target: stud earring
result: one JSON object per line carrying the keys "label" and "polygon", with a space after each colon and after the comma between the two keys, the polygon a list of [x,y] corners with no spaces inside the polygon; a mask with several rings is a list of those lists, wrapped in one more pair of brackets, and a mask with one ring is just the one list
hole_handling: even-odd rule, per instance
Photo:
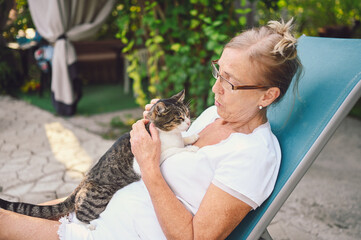
{"label": "stud earring", "polygon": [[260,105],[258,108],[260,109],[258,110],[262,110],[263,108],[264,107]]}

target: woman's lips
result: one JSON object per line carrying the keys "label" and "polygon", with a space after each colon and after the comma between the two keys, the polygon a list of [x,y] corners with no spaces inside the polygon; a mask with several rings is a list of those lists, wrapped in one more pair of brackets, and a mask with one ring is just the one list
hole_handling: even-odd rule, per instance
{"label": "woman's lips", "polygon": [[215,104],[217,107],[222,105],[216,100],[215,99]]}

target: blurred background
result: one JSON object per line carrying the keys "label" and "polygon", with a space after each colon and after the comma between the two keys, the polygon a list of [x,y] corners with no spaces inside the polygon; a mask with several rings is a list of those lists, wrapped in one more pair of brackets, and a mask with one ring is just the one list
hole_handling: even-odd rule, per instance
{"label": "blurred background", "polygon": [[[158,0],[0,0],[0,195],[12,199],[38,203],[67,195],[76,187],[91,164],[100,157],[123,132],[128,131],[131,126],[142,114],[142,107],[153,97],[168,97],[184,88],[194,117],[215,101],[211,90],[214,80],[211,73],[210,61],[219,58],[225,43],[238,33],[248,28],[266,24],[269,20],[294,19],[294,32],[297,37],[304,35],[319,37],[361,38],[361,0]],[[274,239],[322,239],[361,239],[360,177],[361,101],[359,100],[313,165],[271,223],[269,230]],[[74,99],[67,104],[54,100],[55,91],[65,85],[69,86]],[[64,65],[59,71],[59,63]]]}
{"label": "blurred background", "polygon": [[[153,97],[167,97],[185,88],[194,116],[213,103],[211,87],[214,82],[210,69],[210,61],[219,58],[225,43],[237,33],[247,28],[266,24],[270,20],[288,19],[294,18],[295,26],[294,31],[297,38],[303,34],[310,36],[346,38],[361,38],[360,18],[361,8],[361,0],[190,0],[160,1],[148,0],[114,0],[111,10],[97,31],[92,36],[79,40],[66,39],[74,47],[76,54],[76,85],[73,81],[73,91],[80,91],[75,112],[69,114],[87,116],[143,106]],[[54,51],[54,43],[41,36],[34,23],[28,0],[0,0],[0,59],[0,93],[22,99],[50,112],[61,115],[54,107],[51,88],[53,73],[52,58]],[[361,118],[361,106],[360,101],[350,113],[354,116]],[[65,5],[70,2],[65,0]]]}

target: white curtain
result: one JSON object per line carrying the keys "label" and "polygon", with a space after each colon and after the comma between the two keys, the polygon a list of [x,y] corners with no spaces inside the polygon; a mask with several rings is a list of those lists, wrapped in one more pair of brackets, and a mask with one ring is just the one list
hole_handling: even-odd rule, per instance
{"label": "white curtain", "polygon": [[53,102],[57,111],[61,115],[73,115],[74,111],[65,108],[75,108],[77,97],[72,86],[72,82],[69,75],[69,71],[68,67],[76,61],[76,54],[71,41],[78,41],[92,37],[100,28],[113,8],[114,4],[114,0],[28,0],[29,7],[33,22],[39,34],[49,42],[54,44],[54,53],[52,61],[52,79],[51,88],[53,96]]}

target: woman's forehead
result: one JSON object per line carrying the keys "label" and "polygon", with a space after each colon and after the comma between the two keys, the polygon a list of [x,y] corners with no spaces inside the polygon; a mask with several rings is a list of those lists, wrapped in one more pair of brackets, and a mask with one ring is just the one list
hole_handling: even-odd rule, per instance
{"label": "woman's forehead", "polygon": [[222,71],[226,73],[230,76],[234,76],[234,79],[239,81],[242,82],[242,79],[246,79],[250,77],[250,72],[252,69],[249,59],[244,50],[238,49],[229,48],[225,48],[218,62],[219,66],[221,67]]}
{"label": "woman's forehead", "polygon": [[229,48],[225,48],[219,60],[219,64],[235,65],[239,64],[241,62],[247,61],[248,63],[248,58],[246,55],[245,51],[241,49]]}

